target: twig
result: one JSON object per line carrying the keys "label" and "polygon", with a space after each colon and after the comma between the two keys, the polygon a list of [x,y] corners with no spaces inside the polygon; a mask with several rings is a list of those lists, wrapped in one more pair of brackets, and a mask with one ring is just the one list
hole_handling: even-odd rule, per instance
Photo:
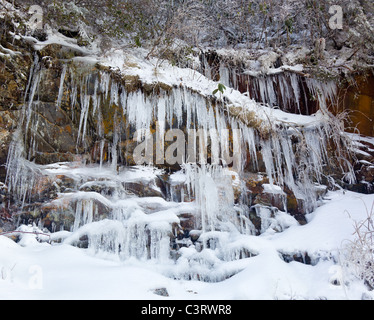
{"label": "twig", "polygon": [[29,234],[42,235],[50,237],[52,237],[48,234],[38,232],[34,232],[20,231],[9,231],[7,232],[0,233],[0,236],[4,235],[4,236],[9,234],[16,233]]}
{"label": "twig", "polygon": [[356,49],[353,53],[346,61],[350,61],[353,57],[354,56],[357,54],[360,49],[360,47]]}

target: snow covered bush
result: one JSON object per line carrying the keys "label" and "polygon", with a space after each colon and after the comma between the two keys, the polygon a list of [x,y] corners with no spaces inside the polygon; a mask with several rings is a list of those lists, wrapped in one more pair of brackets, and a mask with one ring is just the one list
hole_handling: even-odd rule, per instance
{"label": "snow covered bush", "polygon": [[372,291],[374,288],[374,202],[370,211],[367,210],[367,218],[360,222],[355,222],[355,239],[346,246],[346,254],[345,259],[346,265],[350,271],[364,281],[364,282]]}

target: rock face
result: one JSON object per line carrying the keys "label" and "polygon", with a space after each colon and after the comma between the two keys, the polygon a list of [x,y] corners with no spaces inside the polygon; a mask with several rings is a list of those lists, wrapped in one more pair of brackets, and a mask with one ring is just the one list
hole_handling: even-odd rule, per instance
{"label": "rock face", "polygon": [[27,85],[30,67],[32,63],[32,58],[27,46],[25,47],[21,47],[17,46],[17,40],[14,44],[7,36],[0,38],[0,93],[0,165],[0,181],[4,181],[5,177],[5,169],[3,165],[6,161],[10,142],[12,138],[12,134],[15,130],[22,106],[24,97],[24,93]]}
{"label": "rock face", "polygon": [[374,77],[370,72],[365,75],[357,75],[350,81],[346,87],[342,88],[341,95],[344,102],[342,109],[348,112],[350,121],[347,125],[347,127],[354,131],[366,136],[374,136],[374,130],[373,122],[374,116]]}

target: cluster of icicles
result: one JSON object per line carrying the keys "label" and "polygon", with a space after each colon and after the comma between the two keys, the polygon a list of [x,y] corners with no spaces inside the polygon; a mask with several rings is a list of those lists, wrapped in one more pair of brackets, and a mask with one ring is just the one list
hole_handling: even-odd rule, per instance
{"label": "cluster of icicles", "polygon": [[315,112],[315,107],[311,106],[311,101],[317,101],[320,109],[326,110],[326,101],[335,102],[338,89],[335,80],[320,81],[308,77],[304,77],[296,72],[286,72],[280,71],[273,74],[265,75],[262,74],[254,76],[243,67],[234,67],[231,62],[226,62],[224,57],[219,63],[219,67],[214,68],[209,63],[205,54],[201,53],[201,72],[209,79],[219,78],[219,81],[226,86],[240,91],[248,95],[257,102],[265,104],[271,107],[280,107],[285,111],[310,115]]}
{"label": "cluster of icicles", "polygon": [[[238,119],[228,116],[224,109],[210,99],[186,87],[179,86],[167,91],[161,90],[155,94],[145,94],[141,89],[128,91],[125,85],[116,81],[105,71],[78,74],[66,64],[62,69],[59,93],[56,99],[56,108],[60,108],[65,86],[69,86],[71,110],[79,110],[79,119],[73,119],[77,115],[72,112],[71,117],[78,127],[77,147],[85,147],[85,141],[88,134],[88,120],[90,115],[97,120],[96,136],[100,146],[100,163],[90,164],[96,170],[111,170],[111,178],[104,183],[112,183],[116,174],[120,175],[117,167],[125,165],[120,150],[124,132],[129,127],[144,134],[139,141],[145,137],[151,126],[156,120],[161,136],[169,127],[218,132],[223,132],[228,129],[240,130],[242,158],[242,165],[238,173],[248,165],[255,172],[259,171],[259,154],[261,157],[270,185],[287,186],[304,204],[309,212],[315,208],[316,201],[313,190],[323,179],[324,166],[328,162],[327,145],[333,126],[328,121],[315,124],[309,128],[278,126],[271,127],[271,134],[264,137],[254,128],[246,126]],[[231,269],[225,266],[223,262],[246,258],[254,254],[244,236],[254,234],[254,228],[248,214],[250,202],[235,203],[231,171],[221,164],[206,164],[186,163],[181,168],[186,188],[194,200],[190,207],[194,216],[196,233],[200,236],[196,243],[186,238],[177,247],[173,262],[180,267],[168,270],[173,277],[217,281],[237,272],[238,264]],[[74,234],[66,240],[72,244],[83,235],[88,236],[88,247],[95,252],[113,254],[124,260],[132,258],[171,263],[170,254],[179,220],[177,207],[183,204],[183,196],[179,198],[179,203],[170,200],[170,206],[160,212],[147,214],[125,193],[108,194],[86,193],[79,191],[74,196],[59,194],[61,198],[71,198],[75,203],[75,223],[70,231]],[[36,57],[31,73],[19,128],[9,152],[7,182],[9,191],[23,204],[27,203],[30,194],[41,175],[45,175],[45,167],[29,162],[38,147],[31,134],[38,131],[38,122],[34,120],[33,110],[38,104],[38,92],[45,70]],[[103,104],[115,105],[123,114],[127,122],[113,120],[114,130],[107,157],[103,156],[104,143],[108,143],[103,118]],[[97,222],[97,201],[105,204],[111,213],[103,220]],[[269,226],[274,222],[269,213],[271,209],[256,207],[256,211],[267,220]],[[212,144],[212,154],[227,152],[227,145],[219,142]],[[293,145],[296,136],[303,152],[297,152]],[[96,180],[87,176],[81,183]],[[247,155],[252,163],[246,163]],[[32,132],[28,137],[24,132]],[[114,118],[119,116],[114,111]],[[25,145],[29,146],[27,153]]]}

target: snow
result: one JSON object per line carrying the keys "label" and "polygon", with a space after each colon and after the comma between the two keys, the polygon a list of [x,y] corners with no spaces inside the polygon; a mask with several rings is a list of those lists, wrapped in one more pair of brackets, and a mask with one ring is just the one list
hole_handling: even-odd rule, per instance
{"label": "snow", "polygon": [[275,185],[267,184],[263,184],[262,187],[264,188],[264,192],[266,193],[277,194],[284,194],[284,193],[281,187]]}
{"label": "snow", "polygon": [[47,37],[47,41],[39,41],[32,37],[28,36],[24,36],[23,39],[30,42],[33,46],[35,50],[41,50],[47,46],[53,44],[57,44],[70,49],[84,56],[92,55],[98,52],[97,51],[88,49],[89,48],[79,46],[76,39],[69,38],[54,30],[49,28],[46,28]]}
{"label": "snow", "polygon": [[[353,239],[352,234],[354,230],[352,228],[354,221],[360,221],[364,219],[367,214],[367,210],[371,208],[374,197],[371,195],[366,195],[349,192],[342,194],[341,192],[331,193],[326,196],[330,199],[329,202],[318,208],[308,217],[309,223],[294,230],[291,228],[285,231],[281,234],[274,236],[279,248],[285,249],[289,252],[301,251],[308,252],[312,254],[316,254],[320,251],[331,252],[338,250],[347,242]],[[303,238],[307,238],[309,241],[302,241]]]}
{"label": "snow", "polygon": [[54,176],[57,175],[66,175],[66,176],[76,180],[81,179],[86,179],[89,177],[94,178],[98,180],[102,179],[109,180],[113,183],[117,181],[122,182],[144,181],[148,182],[163,174],[163,170],[150,166],[136,166],[124,168],[118,173],[114,171],[110,166],[103,166],[99,168],[93,165],[82,166],[80,162],[75,163],[62,162],[41,166],[43,174]]}
{"label": "snow", "polygon": [[[23,234],[21,241],[17,243],[4,236],[0,236],[0,300],[23,299],[136,299],[143,300],[166,299],[205,300],[270,299],[361,299],[363,293],[373,298],[373,294],[367,291],[362,282],[347,272],[341,260],[345,242],[353,239],[354,222],[366,219],[366,211],[374,201],[374,195],[364,195],[351,192],[335,191],[328,194],[324,204],[307,216],[309,222],[305,225],[294,224],[279,233],[265,233],[260,236],[253,236],[216,232],[204,234],[206,238],[219,238],[224,243],[229,243],[224,249],[229,260],[226,264],[216,258],[215,249],[206,249],[198,253],[193,245],[182,249],[182,256],[176,263],[167,259],[162,263],[152,260],[140,260],[133,258],[125,260],[117,260],[95,253],[88,249],[81,249],[68,245],[69,241],[59,243],[37,242],[34,234]],[[203,260],[217,266],[214,270],[217,279],[226,274],[236,274],[228,279],[214,283],[192,280],[176,280],[166,275],[195,269],[202,274],[211,270],[201,264],[191,264],[191,258]],[[281,254],[294,254],[305,251],[312,258],[313,264],[305,264],[294,261],[288,263],[283,260]],[[234,253],[240,247],[246,247],[253,255],[239,260],[231,260],[229,252]],[[169,211],[148,216],[149,221],[157,222],[172,219],[172,207]],[[169,294],[168,298],[155,295],[152,290],[165,287]],[[97,223],[97,229],[102,231],[109,222],[104,220]],[[59,232],[53,236],[69,237],[75,233]],[[23,226],[22,231],[33,230],[32,227]]]}

